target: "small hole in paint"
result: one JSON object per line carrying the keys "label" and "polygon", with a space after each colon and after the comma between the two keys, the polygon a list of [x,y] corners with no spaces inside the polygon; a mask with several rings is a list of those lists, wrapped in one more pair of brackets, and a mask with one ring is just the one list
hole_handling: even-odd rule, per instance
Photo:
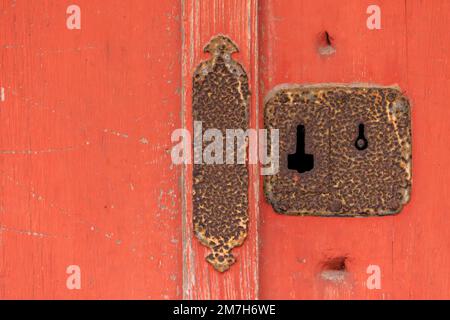
{"label": "small hole in paint", "polygon": [[320,55],[326,56],[334,54],[336,51],[334,43],[334,39],[330,34],[328,31],[325,31],[319,35],[319,42],[318,51]]}
{"label": "small hole in paint", "polygon": [[347,279],[348,275],[347,266],[347,257],[343,256],[332,258],[325,261],[322,266],[322,271],[320,272],[320,276],[323,280],[332,282],[333,283],[344,283]]}
{"label": "small hole in paint", "polygon": [[347,264],[347,257],[343,256],[341,256],[339,257],[331,258],[323,263],[323,270],[336,271],[346,271],[347,269],[346,262]]}

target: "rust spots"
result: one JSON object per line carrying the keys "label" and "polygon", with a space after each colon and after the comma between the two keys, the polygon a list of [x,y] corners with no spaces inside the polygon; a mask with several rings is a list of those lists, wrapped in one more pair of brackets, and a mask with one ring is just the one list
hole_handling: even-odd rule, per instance
{"label": "rust spots", "polygon": [[[193,222],[196,235],[203,244],[211,249],[211,253],[205,258],[217,270],[224,273],[236,260],[230,251],[235,247],[241,245],[247,236],[248,214],[248,170],[246,165],[240,164],[193,164]],[[248,126],[248,99],[250,94],[246,72],[240,64],[232,59],[231,54],[238,51],[237,46],[227,37],[220,35],[211,40],[204,50],[212,55],[210,60],[202,62],[195,71],[193,77],[193,121],[202,121],[202,132],[196,132],[195,135],[203,135],[206,129],[219,129],[225,137],[225,129],[241,129],[246,130]],[[203,150],[206,146],[205,141],[202,141]]]}
{"label": "rust spots", "polygon": [[[385,215],[398,213],[409,200],[411,185],[411,138],[409,102],[398,89],[389,87],[326,85],[320,86],[298,86],[280,87],[272,92],[265,101],[265,125],[267,129],[280,129],[280,170],[278,174],[264,177],[264,186],[266,198],[277,212],[286,214],[335,216],[350,216]],[[295,154],[298,147],[298,125],[304,129],[304,139],[301,151],[315,160],[312,170],[302,172],[290,169],[294,165],[288,163],[289,155]]]}

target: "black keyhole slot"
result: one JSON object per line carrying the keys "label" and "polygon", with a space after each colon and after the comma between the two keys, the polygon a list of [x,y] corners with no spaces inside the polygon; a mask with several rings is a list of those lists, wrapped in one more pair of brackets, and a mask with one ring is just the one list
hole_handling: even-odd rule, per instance
{"label": "black keyhole slot", "polygon": [[368,146],[368,141],[365,136],[365,127],[363,123],[359,124],[359,131],[358,136],[355,142],[355,146],[358,150],[362,151],[366,149]]}
{"label": "black keyhole slot", "polygon": [[314,156],[311,154],[305,154],[305,129],[304,125],[297,125],[297,130],[296,153],[288,155],[288,169],[297,171],[300,173],[311,171],[314,167]]}

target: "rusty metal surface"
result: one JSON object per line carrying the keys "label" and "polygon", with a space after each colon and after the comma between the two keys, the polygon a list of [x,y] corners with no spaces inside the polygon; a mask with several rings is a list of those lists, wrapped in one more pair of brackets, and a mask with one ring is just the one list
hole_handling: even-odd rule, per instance
{"label": "rusty metal surface", "polygon": [[[409,200],[411,185],[411,143],[410,110],[409,102],[397,88],[389,87],[329,85],[311,86],[290,86],[286,85],[273,89],[266,99],[264,120],[266,128],[275,128],[280,130],[280,170],[278,174],[265,177],[264,186],[265,194],[268,201],[278,213],[300,215],[346,216],[369,215],[386,215],[398,213]],[[312,170],[302,173],[288,168],[288,156],[296,153],[297,129],[299,125],[304,126],[305,136],[305,152],[314,156],[314,166]]]}
{"label": "rusty metal surface", "polygon": [[[194,164],[193,171],[193,219],[195,232],[200,241],[212,251],[206,258],[217,270],[224,272],[236,261],[231,252],[232,248],[242,244],[247,235],[248,213],[248,170],[246,164]],[[193,87],[193,120],[202,122],[202,135],[208,129],[214,128],[220,130],[225,138],[225,129],[241,129],[246,130],[248,126],[248,99],[250,94],[246,72],[240,64],[231,58],[231,54],[238,51],[237,47],[231,40],[224,36],[215,36],[204,49],[211,54],[211,59],[200,64],[194,72]],[[203,140],[203,151],[208,144]]]}

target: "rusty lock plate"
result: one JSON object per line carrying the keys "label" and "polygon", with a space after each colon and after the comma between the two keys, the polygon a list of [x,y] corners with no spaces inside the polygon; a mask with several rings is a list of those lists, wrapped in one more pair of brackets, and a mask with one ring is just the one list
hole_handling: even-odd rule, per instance
{"label": "rusty lock plate", "polygon": [[[232,248],[241,245],[247,236],[248,219],[248,167],[244,164],[207,164],[203,163],[193,165],[193,216],[194,228],[196,235],[202,243],[210,248],[212,252],[205,258],[217,271],[224,272],[234,263],[235,259],[231,252]],[[240,64],[232,59],[231,55],[238,50],[237,46],[227,37],[220,35],[211,40],[204,50],[211,55],[210,59],[201,63],[196,69],[193,77],[193,122],[201,122],[201,130],[194,131],[194,139],[198,141],[208,129],[215,129],[220,131],[225,138],[227,129],[237,129],[248,130],[248,102],[250,94],[246,72]],[[202,151],[206,148],[209,143],[202,139]],[[203,154],[196,154],[194,158],[201,158]],[[225,149],[221,158],[225,160]]]}
{"label": "rusty lock plate", "polygon": [[388,215],[398,213],[409,200],[411,185],[411,145],[410,104],[397,87],[382,87],[359,85],[331,85],[295,86],[286,85],[275,88],[266,98],[264,120],[266,129],[279,129],[280,139],[279,145],[280,169],[278,173],[264,178],[264,191],[267,199],[277,213],[297,215],[342,216]]}

